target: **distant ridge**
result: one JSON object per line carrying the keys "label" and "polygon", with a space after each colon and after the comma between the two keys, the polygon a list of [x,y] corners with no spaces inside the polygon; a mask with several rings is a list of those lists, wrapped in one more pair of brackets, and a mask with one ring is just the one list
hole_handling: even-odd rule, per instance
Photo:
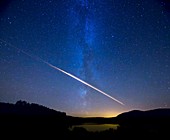
{"label": "distant ridge", "polygon": [[134,110],[127,112],[121,114],[116,117],[116,121],[122,124],[128,124],[132,125],[137,124],[137,125],[142,124],[170,124],[170,109],[168,108],[161,108],[159,109],[148,110],[146,111]]}
{"label": "distant ridge", "polygon": [[[82,117],[67,116],[65,112],[57,111],[53,109],[51,109],[42,105],[41,105],[34,103],[29,103],[25,101],[19,100],[14,104],[10,103],[6,103],[0,102],[0,115],[48,115],[57,115],[66,116],[72,118],[79,119]],[[134,110],[127,112],[122,113],[115,117],[111,117],[108,119],[113,119],[117,118],[117,120],[131,118],[151,118],[159,118],[164,117],[169,118],[170,116],[170,108],[158,108],[160,109],[155,109],[144,111],[138,110]],[[92,120],[96,118],[99,120],[101,119],[105,119],[102,117],[87,117],[87,118],[88,119],[92,119]],[[83,118],[81,119],[87,119],[85,118]]]}
{"label": "distant ridge", "polygon": [[[0,102],[0,115],[48,115],[53,115],[66,116],[72,118],[79,119],[82,117],[67,116],[65,112],[57,111],[53,109],[51,109],[42,105],[41,105],[34,103],[29,103],[25,101],[19,100],[14,104],[10,103],[6,103]],[[158,108],[160,109],[155,109],[144,111],[138,110],[134,110],[127,112],[122,113],[115,117],[111,117],[108,119],[113,119],[117,118],[117,120],[131,118],[159,118],[164,117],[169,118],[170,116],[170,108]],[[96,119],[100,120],[101,119],[106,119],[102,117],[87,117],[87,118],[88,119],[92,119],[92,120],[96,118]],[[81,119],[87,119],[85,118],[83,118]]]}
{"label": "distant ridge", "polygon": [[[134,110],[127,112],[121,114],[116,117],[108,118],[97,117],[83,118],[79,117],[67,116],[65,112],[56,111],[40,105],[32,103],[28,103],[25,101],[19,101],[15,103],[17,104],[0,103],[0,127],[2,131],[1,134],[6,138],[10,138],[11,135],[14,138],[18,138],[22,134],[30,139],[34,139],[35,137],[40,138],[48,137],[50,139],[56,138],[69,139],[79,139],[83,138],[90,139],[103,139],[107,138],[112,139],[155,139],[161,136],[161,138],[167,138],[170,133],[169,125],[170,127],[170,109],[166,108],[167,109],[158,109],[150,110],[146,111]],[[91,133],[84,129],[80,127],[73,130],[68,130],[72,125],[83,124],[85,123],[94,123],[99,125],[102,124],[119,124],[119,127],[114,132],[112,129],[102,132]]]}
{"label": "distant ridge", "polygon": [[122,113],[117,116],[118,118],[123,117],[166,117],[164,116],[169,117],[170,117],[170,109],[168,108],[160,108],[158,109],[148,110],[146,111],[134,110],[127,112]]}
{"label": "distant ridge", "polygon": [[31,104],[25,101],[20,101],[22,100],[18,101],[17,100],[16,104],[4,103],[0,103],[0,114],[7,115],[51,115],[66,116],[66,113],[64,112],[55,111],[55,110],[47,108],[48,107],[43,106],[38,104],[32,103]]}
{"label": "distant ridge", "polygon": [[11,135],[16,138],[20,137],[21,134],[32,139],[36,136],[37,138],[47,136],[52,138],[57,131],[57,136],[61,135],[67,131],[68,125],[66,117],[66,113],[53,110],[38,104],[32,103],[31,104],[26,102],[27,101],[17,101],[16,104],[4,103],[0,103],[0,127],[2,131],[2,134],[5,134],[4,138]]}

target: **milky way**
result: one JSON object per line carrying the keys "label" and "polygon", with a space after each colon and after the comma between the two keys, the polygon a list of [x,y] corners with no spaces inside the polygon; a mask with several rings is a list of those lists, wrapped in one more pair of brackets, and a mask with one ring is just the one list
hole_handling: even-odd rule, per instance
{"label": "milky way", "polygon": [[44,60],[43,59],[36,56],[34,56],[30,54],[29,54],[26,52],[20,49],[15,46],[14,46],[11,44],[1,39],[0,40],[0,41],[4,43],[10,47],[14,48],[19,51],[35,60],[38,61],[42,62],[46,64],[50,67],[67,75],[78,81],[91,88],[106,96],[107,97],[108,97],[113,100],[122,105],[125,105],[120,101],[118,100],[104,92],[90,84],[71,74],[62,69],[55,66]]}
{"label": "milky way", "polygon": [[[0,101],[13,103],[19,100],[25,100],[29,102],[35,102],[54,109],[67,112],[68,115],[83,116],[114,116],[122,112],[134,109],[141,109],[143,110],[157,108],[170,107],[170,11],[168,0],[148,0],[144,1],[140,0],[14,0],[3,0],[0,3],[0,38],[6,42],[0,41]],[[45,64],[34,60],[24,54],[20,50],[37,57],[42,58],[54,66],[58,66],[75,76],[89,83],[119,100],[123,102],[126,106],[122,106],[106,97],[96,91],[69,77],[55,70],[50,68]],[[16,46],[19,50],[9,47],[9,44]]]}
{"label": "milky way", "polygon": [[[99,49],[100,48],[95,48],[95,44],[94,40],[95,36],[95,23],[94,12],[95,14],[93,7],[94,9],[94,2],[86,0],[77,0],[76,2],[69,6],[68,10],[70,17],[70,19],[69,33],[71,33],[67,35],[72,37],[71,40],[74,40],[74,43],[72,43],[72,46],[78,50],[76,50],[77,56],[74,57],[77,57],[79,60],[79,65],[77,70],[77,74],[85,80],[94,82],[93,80],[95,77],[95,73],[98,73],[96,67],[94,55],[95,49]],[[87,107],[89,103],[89,102],[86,101],[86,94],[89,94],[91,91],[85,87],[82,87],[81,85],[79,93],[81,98],[82,98],[83,106],[81,107]]]}

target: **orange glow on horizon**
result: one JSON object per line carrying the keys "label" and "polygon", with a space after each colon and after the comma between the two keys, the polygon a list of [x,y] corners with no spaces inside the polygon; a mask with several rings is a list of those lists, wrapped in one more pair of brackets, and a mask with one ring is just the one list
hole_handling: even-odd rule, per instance
{"label": "orange glow on horizon", "polygon": [[70,114],[69,115],[77,117],[103,117],[107,118],[111,117],[115,117],[123,112],[116,111],[118,112],[113,112],[109,111],[107,112],[94,112],[83,114],[84,113],[80,114],[76,113]]}

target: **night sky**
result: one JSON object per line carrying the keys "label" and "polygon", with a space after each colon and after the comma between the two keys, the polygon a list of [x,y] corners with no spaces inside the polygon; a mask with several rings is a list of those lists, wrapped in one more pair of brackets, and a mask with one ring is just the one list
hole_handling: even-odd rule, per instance
{"label": "night sky", "polygon": [[[65,111],[68,115],[81,116],[114,116],[125,111],[136,109],[145,110],[170,107],[170,4],[168,0],[2,0],[0,3],[0,101],[5,102],[14,103],[19,100],[24,100],[32,103],[37,103],[59,111]],[[124,103],[124,106],[116,102],[74,79],[50,67],[44,63],[35,59],[36,57],[40,58],[72,74],[89,83]],[[30,57],[22,52],[24,51],[35,58]]]}

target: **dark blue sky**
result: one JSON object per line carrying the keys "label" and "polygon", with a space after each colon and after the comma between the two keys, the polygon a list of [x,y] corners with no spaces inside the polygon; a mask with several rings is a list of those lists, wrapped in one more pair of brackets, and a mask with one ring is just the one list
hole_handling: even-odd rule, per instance
{"label": "dark blue sky", "polygon": [[[48,107],[65,112],[70,115],[79,116],[114,116],[124,111],[135,109],[139,109],[144,110],[163,107],[170,107],[170,3],[166,0],[7,0],[3,0],[0,4],[0,101],[13,103],[20,99],[41,104]],[[55,66],[65,70],[70,73],[93,85],[119,100],[125,104],[125,107],[77,81],[56,70],[51,68],[45,64],[30,57],[21,52],[21,49],[31,55],[39,57]]]}

